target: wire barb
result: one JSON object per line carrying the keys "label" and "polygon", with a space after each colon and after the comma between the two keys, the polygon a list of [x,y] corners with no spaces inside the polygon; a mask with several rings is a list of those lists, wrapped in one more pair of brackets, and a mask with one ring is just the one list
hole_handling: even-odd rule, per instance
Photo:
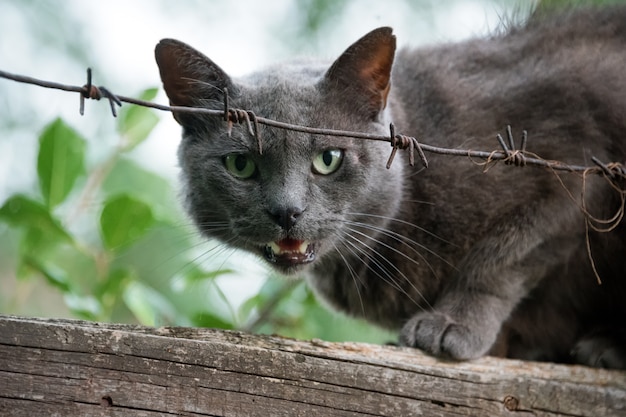
{"label": "wire barb", "polygon": [[92,72],[91,68],[87,68],[87,83],[80,90],[80,105],[79,112],[81,116],[84,115],[84,106],[85,98],[99,100],[104,97],[104,98],[108,99],[113,117],[117,117],[116,105],[121,107],[122,101],[108,89],[102,86],[101,87],[97,87],[92,84]]}
{"label": "wire barb", "polygon": [[608,165],[607,165],[602,162],[597,158],[594,156],[592,156],[591,159],[594,164],[601,168],[605,175],[606,175],[612,179],[615,179],[615,174]]}
{"label": "wire barb", "polygon": [[522,133],[522,145],[520,150],[516,149],[511,127],[510,125],[506,125],[506,133],[508,141],[508,147],[500,133],[497,134],[497,139],[505,154],[504,163],[507,165],[514,165],[520,167],[526,166],[526,157],[524,154],[527,141],[527,132],[525,129]]}
{"label": "wire barb", "polygon": [[227,123],[227,132],[229,137],[231,137],[233,123],[241,124],[244,120],[247,125],[249,134],[255,137],[259,154],[263,154],[263,149],[258,118],[254,112],[240,109],[231,109],[229,105],[229,100],[228,89],[224,87],[224,99],[223,118]]}
{"label": "wire barb", "polygon": [[425,154],[420,144],[416,138],[404,135],[396,134],[395,131],[395,125],[390,122],[390,136],[389,140],[392,147],[392,150],[385,168],[390,169],[398,149],[404,150],[408,149],[409,153],[409,162],[410,166],[415,166],[415,159],[414,152],[417,148],[418,155],[424,167],[427,168],[428,164]]}

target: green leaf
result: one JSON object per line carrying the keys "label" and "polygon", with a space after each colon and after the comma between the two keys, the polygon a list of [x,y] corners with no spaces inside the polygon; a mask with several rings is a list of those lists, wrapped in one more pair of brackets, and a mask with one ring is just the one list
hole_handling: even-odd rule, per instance
{"label": "green leaf", "polygon": [[100,219],[100,227],[104,243],[107,249],[116,250],[127,246],[140,237],[154,224],[155,220],[150,207],[145,203],[126,194],[115,196],[106,201]]}
{"label": "green leaf", "polygon": [[124,298],[124,294],[128,285],[137,280],[138,276],[134,267],[129,265],[132,261],[120,267],[116,267],[109,271],[108,275],[105,279],[100,281],[99,285],[94,289],[92,293],[100,303],[103,311],[101,317],[106,321],[130,322],[136,320],[136,316],[128,307]]}
{"label": "green leaf", "polygon": [[231,330],[235,328],[234,323],[227,321],[220,317],[208,311],[203,311],[193,315],[191,318],[192,325],[197,327],[214,328],[224,329]]}
{"label": "green leaf", "polygon": [[49,207],[54,207],[65,200],[80,175],[84,173],[84,163],[85,141],[79,134],[60,119],[56,120],[46,127],[40,137],[40,141],[37,168],[39,183],[43,197]]}
{"label": "green leaf", "polygon": [[72,293],[72,287],[65,271],[53,265],[49,264],[47,265],[39,259],[25,255],[22,259],[22,263],[20,267],[21,271],[17,274],[23,276],[32,274],[34,272],[40,273],[46,280],[49,284],[65,293]]}
{"label": "green leaf", "polygon": [[209,280],[213,280],[220,276],[234,273],[235,271],[231,269],[217,269],[212,271],[208,271],[196,266],[195,268],[191,269],[184,274],[184,279],[187,285],[194,285],[195,282]]}
{"label": "green leaf", "polygon": [[[129,151],[138,145],[146,139],[160,120],[152,109],[136,105],[130,105],[122,110],[119,115],[118,122],[118,131],[124,138],[124,142],[123,147],[124,151]],[[147,101],[151,101],[157,95],[158,88],[152,88],[143,91],[138,98]]]}
{"label": "green leaf", "polygon": [[107,195],[128,194],[150,205],[156,215],[160,218],[168,218],[178,223],[181,219],[181,212],[180,207],[176,198],[172,198],[176,193],[169,182],[163,178],[152,172],[147,170],[128,158],[122,157],[118,159],[102,185],[102,189]]}
{"label": "green leaf", "polygon": [[50,240],[55,239],[68,243],[72,242],[72,238],[57,219],[53,215],[46,206],[24,195],[18,194],[9,198],[0,209],[0,219],[13,226],[26,228],[35,231],[40,235]]}
{"label": "green leaf", "polygon": [[124,269],[115,269],[110,272],[106,279],[94,290],[94,294],[98,299],[102,300],[110,296],[116,296],[122,293],[122,290],[127,282],[135,278],[131,271]]}
{"label": "green leaf", "polygon": [[102,306],[96,298],[90,295],[81,295],[70,293],[64,295],[64,300],[68,308],[76,315],[84,319],[97,321],[102,315]]}
{"label": "green leaf", "polygon": [[170,323],[174,322],[177,315],[174,306],[160,293],[154,289],[137,281],[132,281],[126,287],[123,294],[123,298],[127,307],[131,310],[140,323],[144,325],[151,326],[162,325],[164,320]]}
{"label": "green leaf", "polygon": [[155,88],[150,88],[146,89],[140,93],[139,97],[141,100],[148,101],[152,101],[157,96],[158,92],[158,87],[153,87]]}

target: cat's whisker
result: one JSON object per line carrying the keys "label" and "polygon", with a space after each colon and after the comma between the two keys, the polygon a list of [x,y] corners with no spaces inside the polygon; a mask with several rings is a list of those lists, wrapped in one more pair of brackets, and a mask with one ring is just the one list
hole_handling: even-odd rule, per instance
{"label": "cat's whisker", "polygon": [[434,202],[422,200],[410,199],[406,199],[402,201],[409,203],[427,205],[434,206],[437,204]]}
{"label": "cat's whisker", "polygon": [[[372,268],[369,264],[364,262],[370,270],[385,282],[390,285],[399,292],[403,294],[413,303],[418,306],[420,305],[395,278],[389,269],[384,265],[377,258],[392,268],[403,280],[409,284],[427,304],[427,301],[411,281],[401,270],[374,248],[365,243],[356,237],[346,232],[346,236],[360,244],[358,246],[355,242],[343,241],[353,247],[359,254],[354,253],[355,257],[362,260],[361,256],[363,256],[369,260],[376,268]],[[377,269],[381,271],[385,276],[382,275]],[[365,249],[359,247],[361,244]]]}
{"label": "cat's whisker", "polygon": [[[430,308],[432,307],[428,301],[424,296],[422,292],[415,284],[413,280],[412,280],[393,263],[390,261],[376,249],[371,249],[375,255],[382,259],[394,269],[396,273],[400,275],[405,282],[409,284],[409,287],[415,291],[419,296],[424,303]],[[418,305],[420,304],[415,300],[403,289],[402,292],[408,296],[411,301]],[[379,240],[371,238],[371,237],[364,234],[362,235],[371,240],[377,244],[382,244]],[[348,235],[354,239],[356,238],[352,235]],[[358,240],[363,244],[365,244],[359,238]],[[418,265],[420,263],[414,262]],[[370,248],[369,244],[367,247]]]}
{"label": "cat's whisker", "polygon": [[405,178],[411,178],[418,175],[427,169],[426,168],[422,166],[421,168],[415,171],[410,174],[406,175]]}
{"label": "cat's whisker", "polygon": [[359,287],[364,284],[361,278],[350,264],[347,259],[334,242],[333,246],[343,261],[355,285],[355,287],[361,308],[361,312],[364,317],[366,313],[361,293]]}
{"label": "cat's whisker", "polygon": [[[350,226],[358,227],[378,233],[391,238],[399,243],[408,247],[413,252],[423,260],[426,261],[424,257],[415,247],[421,249],[425,249],[421,244],[397,233],[384,228],[360,222],[346,221],[343,222]],[[417,260],[413,258],[396,248],[388,244],[386,244],[381,240],[350,227],[348,229],[372,240],[393,251],[416,265],[421,264]]]}
{"label": "cat's whisker", "polygon": [[[374,231],[390,238],[400,243],[405,246],[422,259],[435,277],[439,277],[437,273],[424,256],[419,250],[422,250],[431,254],[451,267],[456,269],[454,265],[444,258],[428,247],[416,241],[391,230],[378,226],[360,222],[344,221],[344,223],[354,226]],[[385,244],[390,249],[408,259],[417,265],[419,265],[418,261],[410,257],[397,249]],[[376,242],[381,243],[377,239]]]}
{"label": "cat's whisker", "polygon": [[[228,245],[231,241],[227,241],[223,243],[218,243],[214,246],[207,249],[201,252],[201,253],[189,260],[183,269],[188,268],[193,268],[195,265],[204,263],[210,258],[215,258],[225,251],[231,249]],[[192,247],[197,248],[207,244],[204,242],[199,242]],[[223,269],[223,261],[222,266],[218,267],[214,267],[211,269],[218,270]]]}
{"label": "cat's whisker", "polygon": [[202,231],[209,231],[213,234],[217,232],[225,231],[229,231],[233,229],[227,224],[222,225],[202,223],[198,223],[198,228]]}
{"label": "cat's whisker", "polygon": [[[388,270],[375,259],[373,255],[366,250],[358,247],[357,243],[341,240],[342,244],[351,252],[354,258],[358,260],[383,281],[391,286],[399,292],[403,292],[401,286],[397,283]],[[364,257],[371,262],[366,262],[363,258]],[[383,276],[379,270],[383,272],[387,277]],[[356,241],[362,244],[357,238]],[[372,267],[372,263],[377,268]],[[351,237],[348,233],[347,236]],[[384,257],[380,258],[384,260]]]}
{"label": "cat's whisker", "polygon": [[387,216],[368,213],[352,212],[347,212],[346,215],[366,217],[369,217],[381,220],[389,221],[416,229],[442,242],[452,246],[456,246],[453,243],[424,228],[410,222],[393,217]]}
{"label": "cat's whisker", "polygon": [[[410,262],[418,266],[420,265],[420,262],[409,256],[398,249],[386,243],[381,240],[369,235],[354,228],[348,227],[347,229],[354,233],[372,241],[377,244],[390,250],[399,255]],[[426,264],[430,267],[428,263],[420,253],[415,249],[409,246],[409,248],[424,260]],[[350,222],[350,223],[367,229],[376,230],[368,226],[370,225],[366,225]],[[433,273],[436,272],[431,268],[430,268]],[[403,244],[405,242],[399,241]]]}
{"label": "cat's whisker", "polygon": [[200,223],[196,225],[195,224],[191,225],[184,225],[183,229],[187,236],[202,236],[202,231],[218,232],[231,230],[228,224],[218,224]]}

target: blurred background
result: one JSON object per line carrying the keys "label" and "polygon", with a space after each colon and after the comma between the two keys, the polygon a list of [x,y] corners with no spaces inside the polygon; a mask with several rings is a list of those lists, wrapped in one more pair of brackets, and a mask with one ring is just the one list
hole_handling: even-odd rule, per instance
{"label": "blurred background", "polygon": [[[202,242],[182,211],[178,196],[176,151],[181,131],[170,114],[124,104],[117,119],[112,117],[107,101],[87,101],[84,117],[78,114],[78,94],[51,90],[0,79],[0,313],[159,325],[207,326],[279,334],[293,337],[382,342],[393,340],[394,336],[320,308],[310,291],[301,283],[275,277],[260,261],[212,242]],[[304,56],[334,59],[354,41],[377,26],[392,25],[401,47],[453,41],[494,32],[503,20],[523,21],[537,4],[527,0],[433,0],[341,1],[329,0],[219,1],[111,0],[104,2],[72,0],[0,0],[0,70],[78,86],[86,83],[86,67],[92,67],[95,85],[103,85],[117,94],[143,98],[166,104],[152,50],[161,37],[177,38],[202,51],[232,76],[242,75],[278,61]]]}

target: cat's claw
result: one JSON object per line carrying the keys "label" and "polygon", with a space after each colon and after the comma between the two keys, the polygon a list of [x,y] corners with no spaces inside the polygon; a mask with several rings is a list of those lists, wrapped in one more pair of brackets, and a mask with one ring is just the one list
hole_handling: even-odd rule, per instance
{"label": "cat's claw", "polygon": [[457,360],[467,360],[477,358],[486,354],[495,340],[495,334],[493,338],[455,320],[448,315],[440,312],[426,312],[415,316],[405,324],[401,332],[400,341],[402,345],[420,348],[430,354],[440,357]]}

